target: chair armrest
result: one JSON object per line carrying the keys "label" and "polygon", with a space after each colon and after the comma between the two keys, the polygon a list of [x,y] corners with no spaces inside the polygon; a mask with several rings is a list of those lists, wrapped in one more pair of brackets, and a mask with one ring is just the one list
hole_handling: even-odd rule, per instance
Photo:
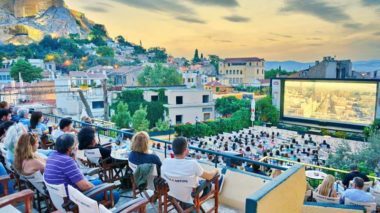
{"label": "chair armrest", "polygon": [[148,199],[140,197],[141,198],[137,198],[126,203],[125,203],[117,208],[112,210],[112,213],[129,212],[133,212],[138,210],[143,207],[144,207],[149,203]]}
{"label": "chair armrest", "polygon": [[107,148],[112,147],[112,143],[110,141],[109,143],[105,143],[101,145],[103,148]]}
{"label": "chair armrest", "polygon": [[8,195],[8,183],[10,179],[10,176],[8,175],[2,175],[4,176],[0,176],[0,183],[3,187],[3,195]]}
{"label": "chair armrest", "polygon": [[9,195],[5,196],[1,198],[0,199],[0,207],[4,207],[4,206],[16,203],[24,202],[25,204],[25,208],[26,212],[31,212],[32,208],[32,202],[34,194],[35,193],[31,190],[29,189]]}
{"label": "chair armrest", "polygon": [[92,176],[99,173],[100,169],[101,168],[98,167],[94,168],[90,168],[84,172],[84,175]]}
{"label": "chair armrest", "polygon": [[93,187],[93,188],[88,190],[82,193],[88,197],[93,197],[98,194],[102,193],[106,191],[112,191],[110,190],[114,189],[114,184],[109,183],[105,183],[98,185]]}
{"label": "chair armrest", "polygon": [[203,192],[204,189],[209,186],[213,183],[217,182],[219,178],[219,176],[221,175],[217,174],[210,180],[207,180],[203,182],[197,187],[196,187],[192,193],[192,197],[196,197],[197,196],[202,192]]}

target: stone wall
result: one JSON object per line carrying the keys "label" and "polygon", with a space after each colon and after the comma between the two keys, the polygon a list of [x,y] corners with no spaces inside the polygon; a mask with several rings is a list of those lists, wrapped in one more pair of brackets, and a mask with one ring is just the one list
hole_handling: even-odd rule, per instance
{"label": "stone wall", "polygon": [[53,6],[60,7],[64,5],[64,4],[63,0],[14,0],[13,7],[13,11],[14,16],[19,17],[33,17],[42,12]]}

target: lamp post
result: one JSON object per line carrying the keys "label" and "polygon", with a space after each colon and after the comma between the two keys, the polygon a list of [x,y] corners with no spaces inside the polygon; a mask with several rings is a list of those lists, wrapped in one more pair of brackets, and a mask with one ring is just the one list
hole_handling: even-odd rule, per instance
{"label": "lamp post", "polygon": [[[196,127],[196,134],[198,135],[198,126],[199,120],[198,116],[195,117]],[[198,137],[199,136],[197,136],[197,137]]]}
{"label": "lamp post", "polygon": [[[171,126],[172,121],[173,120],[169,119],[169,142],[171,142],[171,130],[172,124]],[[164,153],[165,159],[167,156],[167,143],[165,143],[165,148]]]}

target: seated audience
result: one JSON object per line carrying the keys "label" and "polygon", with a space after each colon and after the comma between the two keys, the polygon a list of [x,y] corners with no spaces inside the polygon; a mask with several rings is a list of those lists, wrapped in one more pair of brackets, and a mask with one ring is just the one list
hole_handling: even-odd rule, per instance
{"label": "seated audience", "polygon": [[[14,188],[14,184],[13,180],[9,180],[11,181],[8,181],[8,194],[13,194],[15,192]],[[6,170],[3,164],[1,162],[0,164],[0,178],[1,176],[5,176],[9,175]],[[0,184],[0,195],[3,195],[4,193],[4,189],[2,184]]]}
{"label": "seated audience", "polygon": [[334,187],[335,179],[332,175],[327,175],[324,179],[322,183],[320,184],[316,190],[317,193],[323,196],[330,197],[337,197],[337,193]]}
{"label": "seated audience", "polygon": [[351,172],[345,176],[345,177],[342,182],[345,188],[348,188],[351,180],[352,180],[356,177],[359,177],[365,181],[363,182],[367,182],[370,181],[368,177],[363,173],[361,173],[358,169],[357,165],[351,165],[350,170],[351,168]]}
{"label": "seated audience", "polygon": [[19,117],[19,123],[23,124],[27,129],[30,125],[29,112],[29,110],[24,108],[19,108],[21,109],[18,109],[17,113]]}
{"label": "seated audience", "polygon": [[22,134],[27,133],[27,131],[23,125],[21,124],[15,124],[8,128],[8,129],[6,132],[4,140],[6,151],[7,149],[6,160],[11,164],[13,164],[14,160],[14,153],[16,144]]}
{"label": "seated audience", "polygon": [[[187,139],[183,137],[177,137],[173,142],[172,147],[175,158],[168,158],[164,160],[161,169],[161,173],[165,179],[165,175],[174,176],[185,176],[192,177],[190,176],[200,177],[207,180],[211,180],[214,176],[218,174],[218,168],[210,171],[206,171],[202,168],[198,162],[194,160],[189,160],[185,157],[189,155],[189,151]],[[182,193],[181,197],[176,197],[181,203],[184,208],[186,208],[193,205],[193,201],[191,195],[193,188],[181,188]],[[205,195],[209,189],[205,189],[203,193]]]}
{"label": "seated audience", "polygon": [[73,128],[72,123],[72,119],[66,118],[62,118],[64,119],[61,119],[58,126],[59,128],[53,131],[52,133],[52,137],[54,141],[60,136],[66,133],[77,133],[77,131]]}
{"label": "seated audience", "polygon": [[4,123],[0,124],[0,141],[3,142],[3,140],[5,137],[5,135],[7,131],[9,128],[10,127],[15,124],[13,121],[5,121],[7,122],[2,122]]}
{"label": "seated audience", "polygon": [[137,165],[144,164],[155,164],[157,169],[157,173],[160,174],[160,168],[162,164],[161,161],[157,155],[149,153],[149,137],[148,133],[144,132],[138,132],[133,136],[132,141],[131,152],[129,155],[128,160],[132,163]]}
{"label": "seated audience", "polygon": [[31,175],[38,171],[42,173],[44,172],[46,161],[44,158],[42,158],[36,153],[39,145],[38,140],[38,136],[34,134],[30,133],[26,133],[22,135],[21,135],[16,146],[15,151],[15,155],[14,166],[17,172],[18,171],[20,174],[25,175]]}
{"label": "seated audience", "polygon": [[364,185],[364,181],[363,179],[359,177],[355,177],[353,180],[353,188],[345,190],[340,200],[343,205],[346,199],[357,202],[375,202],[375,198],[369,193],[365,192],[363,189]]}
{"label": "seated audience", "polygon": [[29,131],[35,131],[38,135],[42,136],[41,135],[48,133],[48,129],[46,125],[42,123],[43,119],[43,115],[42,112],[38,111],[34,111],[31,116],[30,122]]}
{"label": "seated audience", "polygon": [[100,153],[101,153],[102,159],[108,159],[109,157],[109,160],[107,160],[107,163],[111,162],[113,160],[110,158],[111,154],[111,150],[103,147],[97,143],[97,139],[95,129],[89,126],[87,127],[83,127],[79,132],[77,136],[78,136],[79,147],[78,145],[79,150],[92,149],[99,149]]}
{"label": "seated audience", "polygon": [[[56,151],[51,154],[47,160],[45,169],[44,178],[47,183],[57,185],[64,184],[66,188],[69,184],[83,192],[84,191],[91,189],[96,185],[101,184],[101,181],[97,180],[89,182],[80,171],[78,166],[74,158],[75,158],[74,154],[76,149],[75,138],[72,134],[62,134],[57,140],[55,145]],[[119,194],[113,191],[115,202],[116,203],[119,198]],[[103,193],[95,198],[98,201],[102,200],[104,196]]]}
{"label": "seated audience", "polygon": [[0,124],[4,122],[12,120],[11,119],[11,114],[9,110],[10,109],[0,109]]}

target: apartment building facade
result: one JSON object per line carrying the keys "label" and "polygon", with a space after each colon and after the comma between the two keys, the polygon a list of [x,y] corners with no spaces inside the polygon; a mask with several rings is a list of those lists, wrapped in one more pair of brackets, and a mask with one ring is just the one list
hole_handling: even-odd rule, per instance
{"label": "apartment building facade", "polygon": [[254,84],[255,80],[259,80],[264,79],[265,65],[265,60],[261,58],[253,57],[247,58],[227,58],[219,63],[219,74],[223,82],[227,82],[231,85],[235,86],[240,85],[244,85],[249,86]]}

